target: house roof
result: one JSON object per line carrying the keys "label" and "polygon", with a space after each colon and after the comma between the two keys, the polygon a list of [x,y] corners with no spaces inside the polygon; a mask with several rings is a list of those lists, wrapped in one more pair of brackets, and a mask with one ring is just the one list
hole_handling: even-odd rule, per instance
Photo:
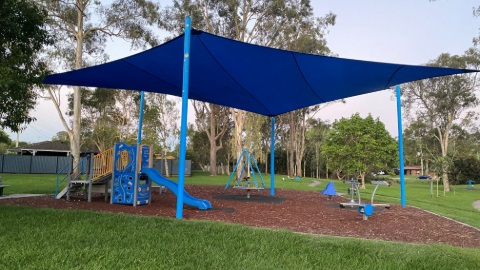
{"label": "house roof", "polygon": [[42,141],[44,142],[40,142],[31,144],[24,146],[8,149],[8,151],[13,152],[17,152],[27,151],[31,152],[35,151],[36,152],[40,151],[53,152],[70,152],[70,147],[68,142],[54,141]]}
{"label": "house roof", "polygon": [[405,165],[404,170],[420,170],[421,168],[422,167],[418,165],[415,165],[411,166],[406,166]]}

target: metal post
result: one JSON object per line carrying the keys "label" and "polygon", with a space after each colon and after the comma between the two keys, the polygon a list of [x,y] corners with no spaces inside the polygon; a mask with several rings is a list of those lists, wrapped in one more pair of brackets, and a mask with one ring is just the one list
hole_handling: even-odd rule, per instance
{"label": "metal post", "polygon": [[406,206],[405,186],[404,165],[403,141],[403,133],[402,120],[401,99],[401,95],[400,86],[396,86],[397,107],[398,129],[398,134],[399,156],[400,174],[401,196],[401,204],[402,206]]}
{"label": "metal post", "polygon": [[141,160],[140,160],[142,155],[141,146],[142,127],[143,121],[143,117],[144,97],[144,93],[142,90],[141,95],[140,103],[139,120],[137,138],[136,157],[135,162],[135,170],[134,189],[134,193],[133,206],[137,205],[138,192],[139,176],[139,172],[141,168]]}
{"label": "metal post", "polygon": [[142,129],[143,120],[144,102],[144,91],[141,91],[140,108],[139,117],[139,121],[137,137],[137,145],[141,145]]}
{"label": "metal post", "polygon": [[180,146],[179,168],[178,177],[177,204],[176,215],[176,219],[182,219],[183,215],[183,206],[185,167],[186,151],[186,138],[187,128],[188,106],[189,75],[190,61],[190,50],[191,28],[191,17],[185,17],[184,50],[183,80],[182,93],[182,112],[181,123]]}
{"label": "metal post", "polygon": [[275,139],[274,135],[275,129],[275,119],[273,116],[271,119],[271,162],[270,166],[271,176],[271,180],[270,195],[273,196],[274,196],[275,191],[274,188],[274,157]]}

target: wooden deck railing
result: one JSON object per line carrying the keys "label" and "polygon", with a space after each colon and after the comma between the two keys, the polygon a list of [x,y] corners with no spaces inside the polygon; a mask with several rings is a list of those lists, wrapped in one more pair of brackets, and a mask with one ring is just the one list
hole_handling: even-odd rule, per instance
{"label": "wooden deck railing", "polygon": [[105,175],[112,173],[113,169],[114,152],[114,148],[111,148],[98,154],[94,156],[93,169],[93,178],[91,179],[95,180]]}
{"label": "wooden deck railing", "polygon": [[[92,180],[94,181],[100,178],[113,172],[114,160],[114,148],[111,148],[98,154],[94,156],[93,169],[93,176]],[[131,162],[131,158],[126,150],[123,150],[120,154],[120,156],[117,161],[117,169],[122,170]],[[153,155],[152,148],[150,148],[149,164],[148,167],[152,168],[153,162]],[[141,160],[138,160],[137,168],[140,172],[140,164]]]}

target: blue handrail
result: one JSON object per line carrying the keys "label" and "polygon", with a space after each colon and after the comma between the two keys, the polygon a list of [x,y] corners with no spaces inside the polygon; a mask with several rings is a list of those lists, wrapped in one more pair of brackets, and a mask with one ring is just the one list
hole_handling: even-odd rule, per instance
{"label": "blue handrail", "polygon": [[[59,185],[65,181],[67,179],[71,179],[72,173],[79,165],[80,167],[81,165],[79,173],[72,179],[75,179],[80,175],[85,172],[85,167],[84,163],[88,158],[89,157],[85,157],[80,160],[80,162],[73,168],[72,168],[71,172],[67,172],[69,173],[64,172],[65,169],[70,166],[71,162],[69,162],[61,169],[57,175],[56,180],[55,198],[56,198],[59,192]],[[65,173],[67,174],[60,180],[59,179],[61,174],[62,174]]]}

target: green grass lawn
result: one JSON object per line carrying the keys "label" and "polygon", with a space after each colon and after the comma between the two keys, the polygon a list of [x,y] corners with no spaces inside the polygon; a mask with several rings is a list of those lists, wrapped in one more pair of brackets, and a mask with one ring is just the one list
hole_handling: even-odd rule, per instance
{"label": "green grass lawn", "polygon": [[[103,213],[75,210],[41,209],[0,205],[0,269],[246,269],[344,269],[348,268],[361,269],[480,269],[480,252],[476,249],[459,248],[441,245],[424,245],[395,243],[380,241],[298,234],[287,231],[262,229],[210,221],[178,220],[165,218]],[[428,181],[408,180],[406,184],[407,204],[412,205],[480,227],[479,212],[471,206],[473,201],[480,199],[480,191],[458,187],[446,196],[431,197]],[[5,194],[20,193],[52,194],[55,189],[56,175],[35,175],[1,174],[4,183],[12,186],[5,190]],[[299,181],[289,179],[285,176],[275,175],[275,188],[321,191],[330,180],[320,179],[322,183],[314,188],[309,186],[315,179],[303,178]],[[185,185],[197,184],[225,186],[229,175],[209,176],[207,172],[194,171],[193,176],[185,178]],[[378,187],[376,198],[384,202],[399,203],[400,191],[398,183],[390,187]],[[340,181],[334,181],[338,192],[346,193],[349,185]],[[367,185],[367,190],[361,190],[363,200],[369,200],[374,185]],[[270,187],[270,175],[264,175],[264,182]]]}
{"label": "green grass lawn", "polygon": [[[57,175],[53,174],[0,174],[3,183],[11,186],[4,189],[4,195],[11,194],[54,194],[55,192],[56,179]],[[66,181],[61,187],[62,188],[66,185]]]}
{"label": "green grass lawn", "polygon": [[121,214],[102,213],[76,210],[41,209],[11,206],[0,206],[0,269],[257,269],[480,269],[480,252],[476,249],[471,249],[437,245],[404,244],[379,241],[300,234],[282,230],[272,230],[208,221],[182,220]]}

